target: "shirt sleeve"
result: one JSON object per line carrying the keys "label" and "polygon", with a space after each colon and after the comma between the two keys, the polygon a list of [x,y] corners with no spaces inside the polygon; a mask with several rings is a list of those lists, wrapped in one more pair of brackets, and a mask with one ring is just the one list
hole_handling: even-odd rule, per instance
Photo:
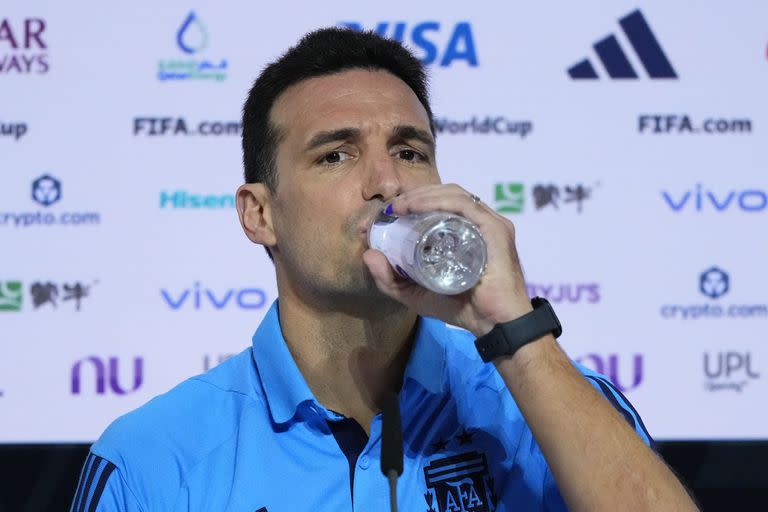
{"label": "shirt sleeve", "polygon": [[131,491],[127,486],[118,468],[111,462],[90,452],[84,464],[70,510],[70,512],[143,512],[142,508]]}

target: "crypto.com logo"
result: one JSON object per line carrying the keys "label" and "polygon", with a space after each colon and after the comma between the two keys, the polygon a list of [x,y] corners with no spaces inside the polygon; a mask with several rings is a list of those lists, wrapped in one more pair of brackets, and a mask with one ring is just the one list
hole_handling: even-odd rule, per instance
{"label": "crypto.com logo", "polygon": [[712,267],[701,274],[699,280],[699,289],[702,294],[711,298],[716,299],[725,295],[729,289],[729,277],[727,273],[717,267],[713,267]]}
{"label": "crypto.com logo", "polygon": [[57,179],[47,174],[39,177],[32,182],[32,199],[39,204],[46,207],[50,206],[60,200],[62,195],[61,182]]}

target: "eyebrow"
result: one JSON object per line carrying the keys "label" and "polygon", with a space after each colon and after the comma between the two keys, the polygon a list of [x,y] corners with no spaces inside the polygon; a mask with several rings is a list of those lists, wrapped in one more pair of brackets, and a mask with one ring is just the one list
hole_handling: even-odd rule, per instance
{"label": "eyebrow", "polygon": [[[322,146],[330,143],[350,140],[355,139],[360,137],[361,133],[359,129],[350,127],[320,132],[314,135],[307,144],[304,151],[308,152]],[[429,132],[423,130],[411,125],[399,125],[394,128],[392,136],[392,140],[417,140],[428,146],[434,152],[435,143],[434,139]]]}
{"label": "eyebrow", "polygon": [[357,138],[360,136],[360,130],[355,128],[342,128],[340,129],[320,132],[313,136],[312,138],[306,146],[304,151],[307,152],[327,144],[334,142],[344,141]]}
{"label": "eyebrow", "polygon": [[399,125],[393,131],[393,139],[408,140],[417,140],[428,146],[434,152],[435,144],[435,140],[429,132],[415,127],[411,125]]}

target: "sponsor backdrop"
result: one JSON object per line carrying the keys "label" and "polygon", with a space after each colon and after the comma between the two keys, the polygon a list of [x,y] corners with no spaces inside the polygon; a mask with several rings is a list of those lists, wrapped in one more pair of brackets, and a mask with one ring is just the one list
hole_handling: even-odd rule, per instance
{"label": "sponsor backdrop", "polygon": [[515,222],[529,292],[552,300],[565,328],[560,342],[572,358],[607,375],[640,410],[652,434],[661,439],[768,438],[768,416],[763,399],[768,391],[768,187],[765,125],[768,121],[768,4],[758,0],[740,3],[632,1],[531,4],[499,2],[457,8],[438,2],[391,2],[363,7],[357,2],[294,3],[212,2],[113,3],[88,2],[31,4],[18,0],[4,3],[0,21],[0,442],[78,442],[94,440],[112,419],[244,349],[276,294],[272,266],[262,248],[249,243],[241,231],[234,210],[234,191],[241,182],[240,108],[256,74],[307,31],[326,25],[369,29],[407,43],[430,68],[440,168],[444,182],[458,182]]}

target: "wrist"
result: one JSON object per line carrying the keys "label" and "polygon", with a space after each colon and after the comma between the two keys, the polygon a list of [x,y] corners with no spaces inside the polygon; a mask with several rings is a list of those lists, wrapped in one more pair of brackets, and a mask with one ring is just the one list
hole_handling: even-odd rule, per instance
{"label": "wrist", "polygon": [[480,319],[475,327],[469,330],[478,338],[488,334],[496,325],[501,324],[515,320],[534,310],[529,300],[524,300],[526,301],[513,304],[508,307],[493,313],[487,317]]}
{"label": "wrist", "polygon": [[555,340],[562,332],[562,328],[557,317],[548,301],[536,296],[528,305],[527,312],[520,315],[521,308],[513,312],[506,312],[510,315],[499,317],[513,319],[497,323],[485,334],[478,337],[475,341],[475,345],[483,361],[489,362],[503,356],[511,356],[524,347],[550,336]]}

